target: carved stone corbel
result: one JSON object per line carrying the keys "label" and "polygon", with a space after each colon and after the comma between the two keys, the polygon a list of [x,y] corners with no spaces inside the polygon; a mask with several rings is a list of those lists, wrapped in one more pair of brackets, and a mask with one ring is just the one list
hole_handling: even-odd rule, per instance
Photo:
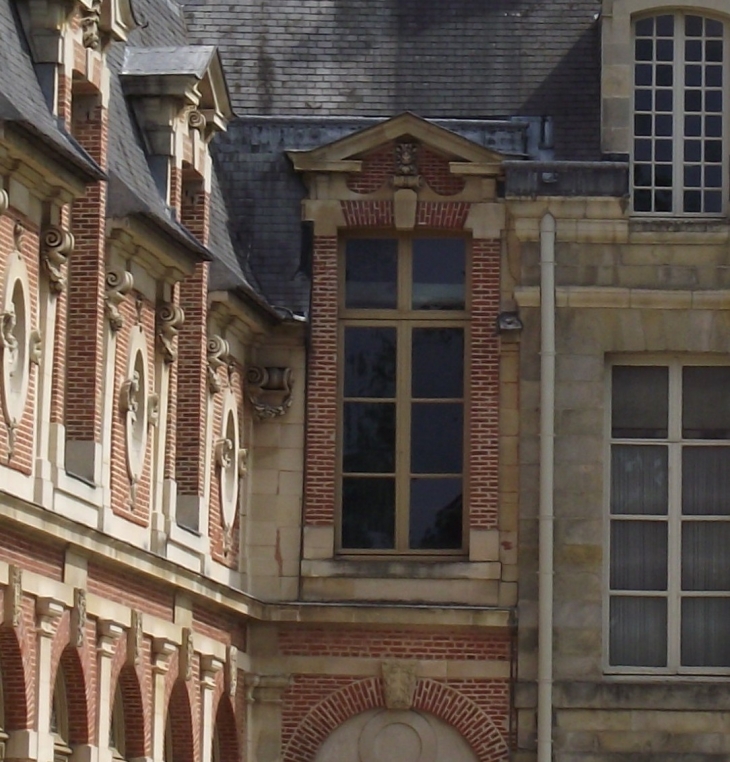
{"label": "carved stone corbel", "polygon": [[4,595],[4,624],[13,627],[18,627],[22,619],[22,569],[14,564],[10,564],[8,568],[8,586]]}
{"label": "carved stone corbel", "polygon": [[21,251],[23,238],[25,233],[25,228],[21,223],[16,221],[14,225],[13,230],[14,249],[19,252]]}
{"label": "carved stone corbel", "polygon": [[87,621],[87,608],[86,591],[82,588],[75,588],[74,593],[74,604],[71,616],[71,633],[70,640],[72,645],[77,648],[83,647],[85,640],[85,632]]}
{"label": "carved stone corbel", "polygon": [[171,657],[177,649],[174,642],[163,637],[158,637],[153,639],[152,656],[152,668],[154,673],[161,674],[166,674],[169,669]]}
{"label": "carved stone corbel", "polygon": [[190,681],[193,676],[194,654],[194,641],[192,629],[185,627],[182,631],[182,642],[180,648],[180,665],[179,676],[186,681]]}
{"label": "carved stone corbel", "polygon": [[238,681],[238,649],[232,645],[227,648],[225,680],[226,691],[231,698],[235,697]]}
{"label": "carved stone corbel", "polygon": [[292,373],[290,368],[282,367],[272,367],[250,366],[246,376],[248,396],[254,410],[254,416],[259,420],[268,419],[284,415],[292,405]]}
{"label": "carved stone corbel", "polygon": [[407,710],[411,709],[417,683],[418,663],[414,661],[393,660],[382,662],[381,666],[385,704],[387,709]]}
{"label": "carved stone corbel", "polygon": [[82,31],[82,42],[85,48],[97,50],[101,47],[101,35],[100,31],[101,11],[101,0],[92,0],[89,7],[81,6],[81,13],[80,24]]}
{"label": "carved stone corbel", "polygon": [[131,615],[131,623],[130,628],[127,634],[127,660],[130,665],[135,666],[139,664],[142,657],[143,649],[143,614],[136,610],[132,610]]}
{"label": "carved stone corbel", "polygon": [[221,367],[228,365],[230,353],[230,347],[227,341],[221,337],[216,335],[209,338],[207,345],[207,357],[208,363],[207,367],[209,391],[212,395],[220,392],[223,386],[217,371]]}
{"label": "carved stone corbel", "polygon": [[158,349],[165,363],[169,364],[175,361],[177,357],[177,352],[174,346],[174,340],[184,322],[184,312],[181,307],[172,303],[163,303],[158,306],[156,318],[157,325],[156,336]]}
{"label": "carved stone corbel", "polygon": [[134,281],[132,273],[121,268],[110,268],[106,275],[105,311],[112,331],[117,332],[123,327],[124,321],[123,317],[118,307],[124,299],[132,290],[134,286]]}
{"label": "carved stone corbel", "polygon": [[224,666],[222,661],[217,657],[210,655],[201,655],[200,660],[201,688],[209,690],[214,690],[216,676]]}
{"label": "carved stone corbel", "polygon": [[9,207],[9,196],[6,190],[0,188],[0,215],[5,213]]}
{"label": "carved stone corbel", "polygon": [[74,239],[72,233],[55,226],[49,226],[42,232],[40,249],[41,260],[49,278],[50,288],[53,293],[60,294],[65,290],[66,280],[62,268],[66,263],[74,247]]}
{"label": "carved stone corbel", "polygon": [[245,476],[248,472],[248,462],[249,452],[248,448],[240,448],[238,455],[238,463],[239,477]]}
{"label": "carved stone corbel", "polygon": [[106,658],[112,658],[114,654],[115,643],[122,635],[124,631],[122,626],[118,623],[112,620],[98,620],[98,633],[97,644],[98,654]]}
{"label": "carved stone corbel", "polygon": [[29,361],[33,364],[40,366],[42,358],[42,336],[39,330],[33,330],[30,335],[29,350]]}
{"label": "carved stone corbel", "polygon": [[204,114],[197,110],[194,109],[190,111],[188,117],[188,126],[192,129],[194,129],[203,134],[207,125],[207,120]]}

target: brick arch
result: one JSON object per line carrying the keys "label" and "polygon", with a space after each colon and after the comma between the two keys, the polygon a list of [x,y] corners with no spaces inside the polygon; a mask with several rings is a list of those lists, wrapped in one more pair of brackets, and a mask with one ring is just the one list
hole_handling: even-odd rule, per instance
{"label": "brick arch", "polygon": [[72,745],[93,743],[93,727],[91,713],[91,704],[87,690],[87,681],[81,659],[77,649],[69,645],[63,650],[58,664],[63,670],[66,692],[66,701],[68,709],[68,722],[69,742]]}
{"label": "brick arch", "polygon": [[219,755],[217,762],[236,762],[240,759],[235,713],[229,696],[222,696],[218,704],[217,710],[215,714],[214,732],[217,736]]}
{"label": "brick arch", "polygon": [[[480,762],[505,762],[509,755],[509,748],[504,738],[487,713],[472,700],[447,685],[431,680],[420,680],[415,691],[412,709],[428,712],[452,726],[469,744]],[[312,762],[322,743],[335,729],[352,717],[370,709],[382,708],[384,704],[381,680],[373,678],[351,683],[330,695],[310,710],[296,728],[282,756],[282,762]]]}
{"label": "brick arch", "polygon": [[194,762],[195,752],[191,705],[187,686],[185,682],[179,679],[174,682],[170,696],[166,720],[171,735],[172,759],[166,762]]}
{"label": "brick arch", "polygon": [[30,715],[31,705],[28,699],[28,689],[21,645],[15,630],[3,626],[0,630],[0,677],[2,683],[4,706],[4,730],[9,731],[28,728],[30,724]]}
{"label": "brick arch", "polygon": [[[150,756],[148,750],[150,735],[148,727],[148,718],[144,710],[142,692],[138,676],[134,666],[126,665],[120,670],[116,684],[121,692],[124,720],[125,753],[127,758],[134,758]],[[112,693],[112,707],[116,691],[116,686]]]}

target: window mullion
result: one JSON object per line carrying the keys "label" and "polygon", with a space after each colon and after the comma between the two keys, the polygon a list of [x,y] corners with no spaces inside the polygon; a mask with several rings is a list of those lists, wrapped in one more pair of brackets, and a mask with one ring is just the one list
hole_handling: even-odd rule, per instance
{"label": "window mullion", "polygon": [[400,321],[398,328],[398,342],[400,354],[397,381],[396,424],[396,549],[403,552],[408,551],[410,490],[411,446],[411,353],[411,325],[405,321]]}
{"label": "window mullion", "polygon": [[678,361],[670,364],[669,389],[669,450],[668,519],[669,523],[668,532],[669,551],[668,556],[669,571],[668,569],[668,665],[673,672],[678,670],[680,662],[681,599],[681,468],[682,463],[681,430],[682,402],[682,366]]}
{"label": "window mullion", "polygon": [[685,141],[684,128],[685,67],[684,63],[685,59],[684,55],[685,41],[684,16],[678,13],[675,18],[674,40],[673,83],[674,112],[673,117],[673,145],[674,149],[673,162],[673,192],[672,207],[675,214],[684,212],[684,145]]}

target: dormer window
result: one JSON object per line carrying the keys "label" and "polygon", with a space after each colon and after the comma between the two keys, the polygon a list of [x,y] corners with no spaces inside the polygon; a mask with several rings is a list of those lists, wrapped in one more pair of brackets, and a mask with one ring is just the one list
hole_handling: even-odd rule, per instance
{"label": "dormer window", "polygon": [[726,26],[718,20],[689,13],[673,13],[640,18],[634,22],[633,175],[633,210],[638,213],[703,215],[722,215],[727,199],[726,177],[728,169],[723,106],[726,101],[727,61]]}

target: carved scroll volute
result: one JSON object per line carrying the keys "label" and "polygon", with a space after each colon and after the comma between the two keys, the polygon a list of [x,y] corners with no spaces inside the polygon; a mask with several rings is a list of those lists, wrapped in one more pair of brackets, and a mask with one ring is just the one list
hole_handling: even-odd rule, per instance
{"label": "carved scroll volute", "polygon": [[259,420],[268,419],[284,415],[291,406],[292,402],[292,373],[290,368],[284,367],[272,367],[250,366],[246,376],[248,396],[254,410],[255,417]]}
{"label": "carved scroll volute", "polygon": [[381,663],[385,704],[388,709],[407,710],[411,709],[417,683],[418,663],[414,661],[402,661],[394,660]]}
{"label": "carved scroll volute", "polygon": [[49,278],[50,289],[53,293],[60,294],[65,290],[66,279],[62,269],[73,250],[74,244],[74,238],[70,232],[55,226],[49,226],[42,232],[40,249],[41,255],[41,260]]}
{"label": "carved scroll volute", "polygon": [[228,365],[230,356],[230,347],[228,342],[221,337],[216,335],[209,338],[207,343],[208,375],[208,384],[210,393],[215,394],[224,388],[218,373],[219,368]]}
{"label": "carved scroll volute", "polygon": [[134,286],[133,274],[121,268],[111,268],[107,271],[106,280],[105,309],[112,331],[117,332],[123,327],[124,321],[119,306],[127,295],[131,292]]}
{"label": "carved scroll volute", "polygon": [[191,129],[195,129],[202,134],[205,130],[207,123],[205,115],[198,110],[192,109],[188,116],[188,125]]}
{"label": "carved scroll volute", "polygon": [[9,196],[6,190],[0,188],[0,215],[5,213],[9,207]]}
{"label": "carved scroll volute", "polygon": [[177,358],[177,352],[174,344],[174,340],[178,333],[184,322],[184,312],[182,308],[175,304],[171,303],[164,303],[158,306],[156,318],[157,326],[156,335],[157,343],[157,347],[165,363],[169,364],[174,362]]}

